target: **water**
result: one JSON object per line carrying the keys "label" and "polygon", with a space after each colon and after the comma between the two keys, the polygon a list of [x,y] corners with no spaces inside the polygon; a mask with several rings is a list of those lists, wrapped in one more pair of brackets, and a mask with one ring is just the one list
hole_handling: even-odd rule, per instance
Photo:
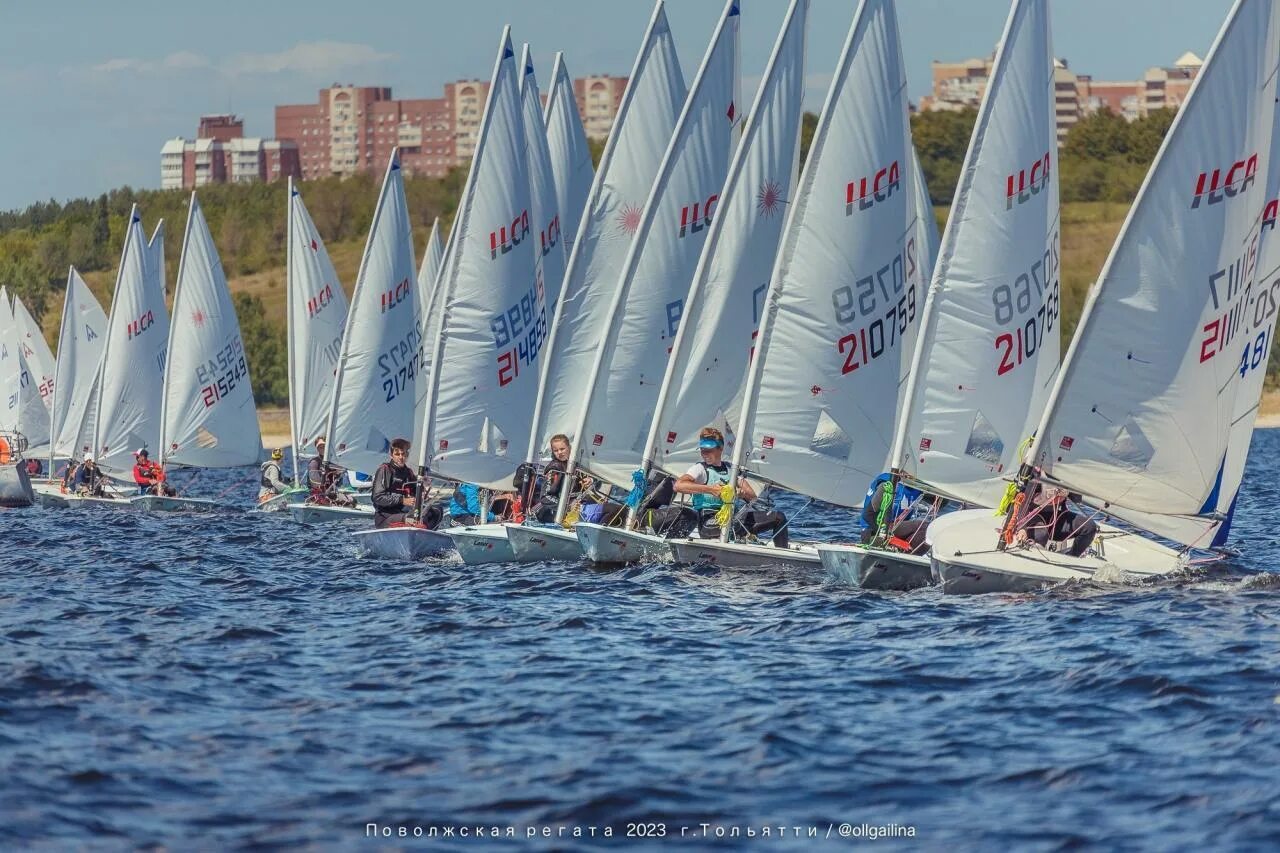
{"label": "water", "polygon": [[[1258,432],[1234,536],[1247,555],[1220,569],[1157,584],[1118,589],[1076,585],[1035,595],[944,598],[930,588],[907,594],[862,594],[817,574],[754,574],[647,566],[603,572],[568,563],[468,568],[453,564],[383,565],[357,558],[347,535],[277,517],[151,516],[118,512],[20,510],[0,516],[0,846],[97,847],[357,846],[370,822],[409,834],[395,843],[421,846],[412,833],[495,826],[546,847],[592,846],[570,833],[610,827],[621,842],[630,823],[663,823],[667,836],[742,833],[809,832],[839,843],[840,824],[911,827],[916,835],[881,846],[1056,849],[1087,843],[1113,848],[1271,848],[1280,840],[1280,808],[1274,796],[1280,759],[1280,579],[1274,521],[1280,430]],[[816,505],[801,512],[796,531],[834,536],[846,514]],[[203,478],[207,496],[226,489],[248,502],[255,488],[236,472]],[[435,846],[512,844],[439,835]]]}

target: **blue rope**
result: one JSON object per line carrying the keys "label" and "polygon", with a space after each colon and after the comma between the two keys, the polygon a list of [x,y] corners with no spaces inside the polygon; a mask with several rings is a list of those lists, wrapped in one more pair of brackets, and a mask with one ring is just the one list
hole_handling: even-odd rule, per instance
{"label": "blue rope", "polygon": [[638,509],[644,497],[646,481],[643,470],[634,470],[632,476],[632,487],[626,499],[625,503],[632,509]]}

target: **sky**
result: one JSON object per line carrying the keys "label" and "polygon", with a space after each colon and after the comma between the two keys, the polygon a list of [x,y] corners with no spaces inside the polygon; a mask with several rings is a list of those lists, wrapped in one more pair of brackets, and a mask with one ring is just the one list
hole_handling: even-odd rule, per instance
{"label": "sky", "polygon": [[[563,50],[570,75],[628,74],[653,7],[649,0],[317,0],[282,3],[240,0],[195,4],[138,0],[64,0],[58,4],[0,0],[0,93],[7,115],[0,125],[0,210],[22,208],[36,201],[92,196],[116,187],[158,188],[160,145],[173,136],[193,137],[201,114],[231,112],[244,116],[246,136],[273,136],[275,104],[316,103],[319,89],[335,83],[391,86],[395,98],[441,97],[444,82],[490,75],[503,23],[511,25],[514,43],[530,42],[540,78],[546,80],[554,52]],[[1054,52],[1075,70],[1101,80],[1133,80],[1151,66],[1169,65],[1187,49],[1204,58],[1231,4],[1229,0],[1058,0],[1052,4]],[[912,101],[929,91],[931,60],[952,61],[991,54],[1008,14],[1009,0],[898,0],[898,11]],[[856,6],[855,0],[811,0],[807,50],[807,108],[819,110]],[[787,0],[740,0],[743,95],[750,100],[787,9]],[[667,12],[687,80],[694,76],[723,0],[667,0]]]}

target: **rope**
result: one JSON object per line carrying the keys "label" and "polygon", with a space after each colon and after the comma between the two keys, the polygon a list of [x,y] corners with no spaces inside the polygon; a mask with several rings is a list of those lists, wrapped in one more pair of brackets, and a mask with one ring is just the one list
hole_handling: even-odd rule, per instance
{"label": "rope", "polygon": [[641,470],[635,470],[632,474],[632,487],[625,501],[626,506],[634,510],[638,509],[644,497],[646,481],[644,472]]}
{"label": "rope", "polygon": [[725,484],[720,489],[719,496],[722,503],[716,514],[715,519],[716,523],[720,528],[724,528],[731,520],[733,513],[735,497],[735,491],[732,484]]}

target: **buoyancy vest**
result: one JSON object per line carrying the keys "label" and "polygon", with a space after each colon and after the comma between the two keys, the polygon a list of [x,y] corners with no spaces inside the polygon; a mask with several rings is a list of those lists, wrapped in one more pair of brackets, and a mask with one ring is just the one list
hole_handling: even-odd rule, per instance
{"label": "buoyancy vest", "polygon": [[[706,484],[721,487],[730,483],[731,479],[728,464],[723,462],[718,466],[711,466],[703,462],[699,462],[706,474]],[[700,513],[704,510],[717,510],[724,505],[718,494],[714,495],[698,493],[692,495],[691,503],[694,509]]]}

